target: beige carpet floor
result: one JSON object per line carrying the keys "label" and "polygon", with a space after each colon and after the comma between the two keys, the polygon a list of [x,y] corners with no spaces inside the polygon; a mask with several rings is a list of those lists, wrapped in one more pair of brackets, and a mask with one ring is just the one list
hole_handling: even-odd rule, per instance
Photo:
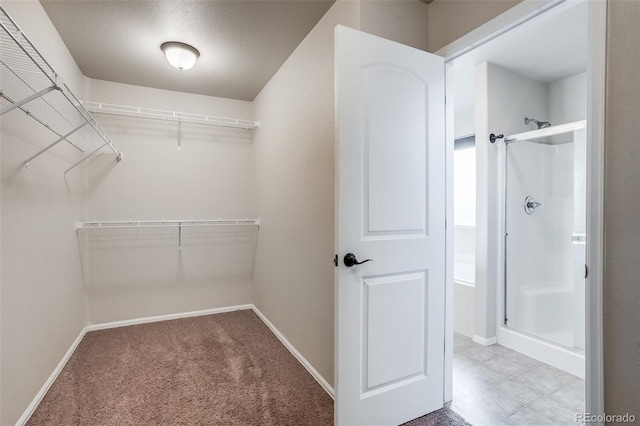
{"label": "beige carpet floor", "polygon": [[40,425],[261,425],[331,425],[333,421],[333,401],[312,377],[252,311],[248,310],[88,332],[55,382],[27,424],[31,426]]}
{"label": "beige carpet floor", "polygon": [[[251,310],[240,311],[88,332],[28,422],[28,426],[48,425],[63,426],[152,425],[253,426],[308,425],[321,426],[333,424],[333,401],[312,377]],[[446,408],[409,422],[406,426],[456,426],[469,425],[460,416]]]}

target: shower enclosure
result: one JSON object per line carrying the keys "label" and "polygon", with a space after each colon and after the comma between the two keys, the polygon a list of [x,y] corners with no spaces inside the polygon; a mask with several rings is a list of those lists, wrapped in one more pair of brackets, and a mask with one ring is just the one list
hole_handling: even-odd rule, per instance
{"label": "shower enclosure", "polygon": [[586,120],[572,123],[543,128],[505,138],[504,191],[504,263],[503,326],[506,330],[528,337],[529,346],[536,340],[549,348],[557,348],[565,353],[572,352],[580,356],[585,349],[585,313],[586,167]]}

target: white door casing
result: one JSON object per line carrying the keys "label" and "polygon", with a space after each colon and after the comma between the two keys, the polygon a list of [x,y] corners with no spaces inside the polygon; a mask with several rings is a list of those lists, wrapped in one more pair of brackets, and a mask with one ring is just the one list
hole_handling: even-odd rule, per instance
{"label": "white door casing", "polygon": [[[440,408],[443,404],[445,306],[445,157],[444,58],[338,25],[335,34],[336,135],[337,141],[336,216],[336,241],[338,260],[336,279],[336,425],[385,425],[400,424]],[[348,253],[354,253],[361,261],[369,258],[374,261],[347,268],[342,259]]]}

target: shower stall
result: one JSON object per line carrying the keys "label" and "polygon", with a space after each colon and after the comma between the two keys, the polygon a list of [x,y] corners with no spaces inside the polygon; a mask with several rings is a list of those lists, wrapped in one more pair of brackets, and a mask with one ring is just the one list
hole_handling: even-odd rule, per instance
{"label": "shower stall", "polygon": [[555,126],[539,126],[539,129],[506,137],[504,146],[503,191],[503,280],[501,323],[498,342],[584,378],[586,254],[585,250],[586,232],[586,120]]}

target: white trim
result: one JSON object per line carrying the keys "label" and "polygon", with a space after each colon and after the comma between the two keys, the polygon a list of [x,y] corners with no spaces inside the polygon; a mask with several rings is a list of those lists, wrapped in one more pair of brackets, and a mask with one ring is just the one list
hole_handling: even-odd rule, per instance
{"label": "white trim", "polygon": [[46,394],[61,372],[83,338],[87,331],[85,326],[80,332],[78,336],[74,341],[43,385],[16,423],[16,426],[24,426],[36,409]]}
{"label": "white trim", "polygon": [[586,411],[597,415],[605,413],[604,396],[603,324],[603,306],[604,302],[603,287],[604,236],[604,169],[606,53],[607,1],[588,1],[588,50],[587,76],[589,89],[588,93],[587,162],[587,233],[586,249],[589,274],[587,279],[586,298]]}
{"label": "white trim", "polygon": [[163,321],[172,320],[191,317],[208,315],[235,311],[252,309],[253,305],[249,304],[245,304],[243,305],[239,305],[227,307],[217,308],[179,313],[160,315],[156,316],[139,318],[105,323],[91,324],[85,327],[85,332],[92,331],[101,330],[121,327]]}
{"label": "white trim", "polygon": [[[445,97],[445,156],[445,185],[446,215],[445,222],[446,226],[445,239],[445,310],[444,369],[443,392],[443,402],[446,403],[453,400],[453,344],[454,322],[454,283],[456,279],[454,275],[454,230],[461,227],[454,224],[453,181],[453,168],[455,144],[454,129],[454,96],[449,96],[448,102]],[[445,94],[453,91],[454,83],[453,64],[445,64]]]}
{"label": "white trim", "polygon": [[287,339],[267,318],[255,305],[251,305],[253,310],[256,314],[274,334],[280,341],[314,378],[329,395],[334,400],[334,389],[311,364]]}
{"label": "white trim", "polygon": [[437,51],[435,54],[444,57],[447,62],[451,61],[486,43],[511,30],[554,7],[564,2],[566,0],[525,0],[479,27],[463,36]]}
{"label": "white trim", "polygon": [[493,345],[497,343],[497,338],[495,337],[485,338],[477,335],[473,335],[472,339],[473,341],[474,342],[484,346],[488,346]]}

